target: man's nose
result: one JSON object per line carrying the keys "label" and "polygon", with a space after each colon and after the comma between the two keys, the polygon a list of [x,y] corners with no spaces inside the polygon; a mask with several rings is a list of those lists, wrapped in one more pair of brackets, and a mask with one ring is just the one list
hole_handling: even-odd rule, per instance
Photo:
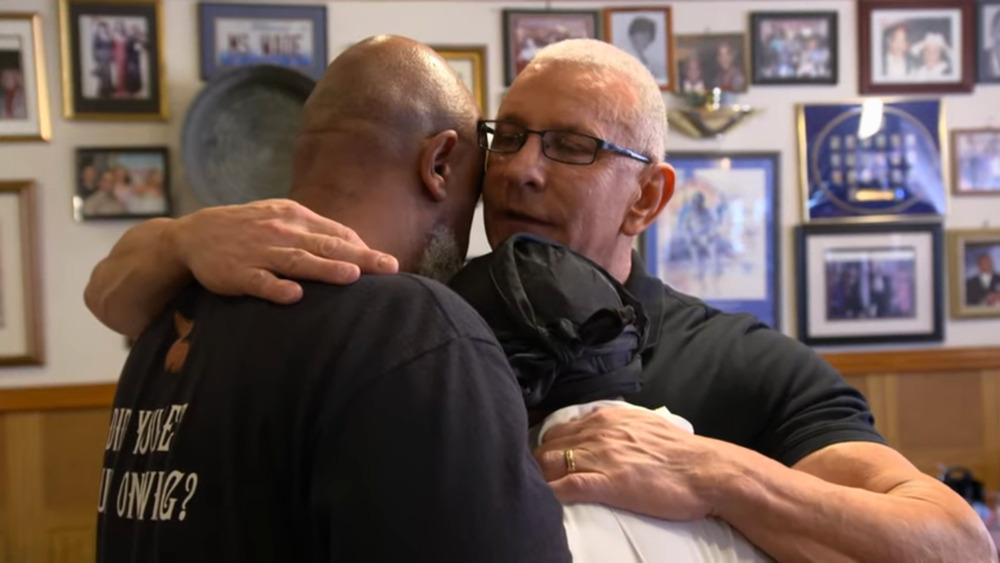
{"label": "man's nose", "polygon": [[507,161],[506,174],[509,180],[516,185],[534,189],[542,189],[544,185],[544,170],[547,164],[547,159],[544,155],[541,136],[537,134],[528,134],[524,144],[518,151],[512,154],[504,155]]}

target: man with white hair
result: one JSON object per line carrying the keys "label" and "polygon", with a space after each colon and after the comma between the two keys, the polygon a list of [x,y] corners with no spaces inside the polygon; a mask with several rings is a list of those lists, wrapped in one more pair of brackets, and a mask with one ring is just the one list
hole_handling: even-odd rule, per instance
{"label": "man with white hair", "polygon": [[[699,434],[688,433],[645,409],[603,409],[549,430],[535,457],[562,502],[595,502],[667,520],[696,520],[712,515],[726,521],[777,560],[928,560],[997,561],[983,522],[962,499],[883,443],[863,397],[817,354],[747,315],[727,315],[678,292],[648,274],[633,249],[635,238],[654,221],[673,194],[674,171],[663,159],[665,138],[664,103],[654,79],[637,59],[606,43],[571,39],[543,49],[513,83],[501,103],[495,123],[480,125],[480,142],[489,152],[483,194],[488,239],[494,248],[515,233],[526,231],[557,241],[600,265],[641,301],[651,321],[651,339],[643,355],[643,391],[626,397],[629,402],[653,409],[663,407],[690,421]],[[106,324],[123,332],[140,330],[173,292],[173,286],[191,274],[225,293],[249,293],[285,303],[296,301],[302,289],[296,282],[273,275],[341,282],[357,277],[357,266],[343,266],[343,258],[368,270],[386,271],[381,255],[345,238],[325,235],[345,228],[327,221],[303,220],[294,205],[269,203],[202,211],[186,218],[136,226],[95,270],[87,291],[88,305]]]}

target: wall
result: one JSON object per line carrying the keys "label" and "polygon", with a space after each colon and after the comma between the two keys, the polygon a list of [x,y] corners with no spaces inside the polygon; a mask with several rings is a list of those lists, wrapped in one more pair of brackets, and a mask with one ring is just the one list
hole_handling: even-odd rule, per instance
{"label": "wall", "polygon": [[[165,0],[164,5],[166,48],[166,74],[171,119],[164,123],[122,124],[66,121],[55,111],[51,143],[0,144],[0,179],[32,178],[38,182],[40,245],[47,365],[36,368],[3,368],[0,372],[0,388],[115,380],[126,354],[124,340],[102,327],[83,307],[82,292],[92,268],[132,222],[74,223],[71,213],[74,147],[101,145],[170,145],[173,157],[173,191],[181,212],[189,212],[199,206],[185,180],[177,159],[180,131],[187,105],[202,86],[198,77],[196,1],[192,0]],[[837,10],[840,15],[840,85],[820,87],[753,87],[739,102],[765,108],[765,112],[720,141],[699,141],[672,137],[670,150],[774,150],[782,153],[782,285],[786,299],[782,320],[787,332],[794,324],[792,249],[792,228],[801,218],[794,134],[794,103],[836,101],[857,97],[856,47],[854,2],[847,0],[810,1],[809,10]],[[503,92],[501,20],[502,7],[544,8],[544,2],[354,2],[329,2],[329,40],[331,57],[359,39],[378,33],[394,33],[437,44],[488,44],[489,105],[494,112]],[[675,34],[746,30],[748,10],[801,9],[801,4],[784,1],[705,2],[688,0],[673,2]],[[34,11],[41,14],[51,105],[61,109],[62,92],[56,0],[0,0],[0,11]],[[950,128],[1000,124],[1000,86],[981,86],[972,95],[955,95],[944,98]],[[977,227],[1000,215],[1000,198],[971,198],[952,198],[946,227]],[[945,347],[1000,344],[1000,320],[968,320],[947,323]],[[608,0],[601,2],[556,2],[557,6],[597,9],[614,3]],[[474,226],[474,251],[485,251],[481,226]]]}

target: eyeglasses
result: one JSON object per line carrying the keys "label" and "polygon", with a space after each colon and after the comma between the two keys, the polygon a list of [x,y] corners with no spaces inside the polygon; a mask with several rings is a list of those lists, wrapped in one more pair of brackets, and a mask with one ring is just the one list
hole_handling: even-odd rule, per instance
{"label": "eyeglasses", "polygon": [[478,138],[479,146],[487,151],[504,154],[512,154],[520,150],[526,142],[529,134],[538,134],[541,138],[543,155],[550,159],[562,163],[577,165],[588,165],[595,162],[599,150],[605,150],[649,164],[652,159],[635,151],[586,134],[568,131],[555,130],[535,131],[514,123],[499,121],[480,121],[478,127]]}

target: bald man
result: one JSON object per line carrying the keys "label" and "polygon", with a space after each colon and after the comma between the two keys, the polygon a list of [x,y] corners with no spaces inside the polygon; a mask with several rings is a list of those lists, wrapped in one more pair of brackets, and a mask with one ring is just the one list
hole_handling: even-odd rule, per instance
{"label": "bald man", "polygon": [[[284,308],[253,298],[223,298],[192,282],[140,336],[121,375],[108,434],[100,492],[97,547],[98,561],[570,561],[559,504],[542,478],[524,440],[528,422],[516,380],[488,327],[456,294],[430,279],[405,273],[397,276],[364,276],[347,288],[303,282],[300,302]],[[426,47],[402,38],[380,37],[357,44],[335,60],[307,102],[296,148],[292,198],[318,216],[336,219],[398,258],[401,271],[446,278],[462,263],[483,163],[475,138],[476,104],[444,61]]]}

